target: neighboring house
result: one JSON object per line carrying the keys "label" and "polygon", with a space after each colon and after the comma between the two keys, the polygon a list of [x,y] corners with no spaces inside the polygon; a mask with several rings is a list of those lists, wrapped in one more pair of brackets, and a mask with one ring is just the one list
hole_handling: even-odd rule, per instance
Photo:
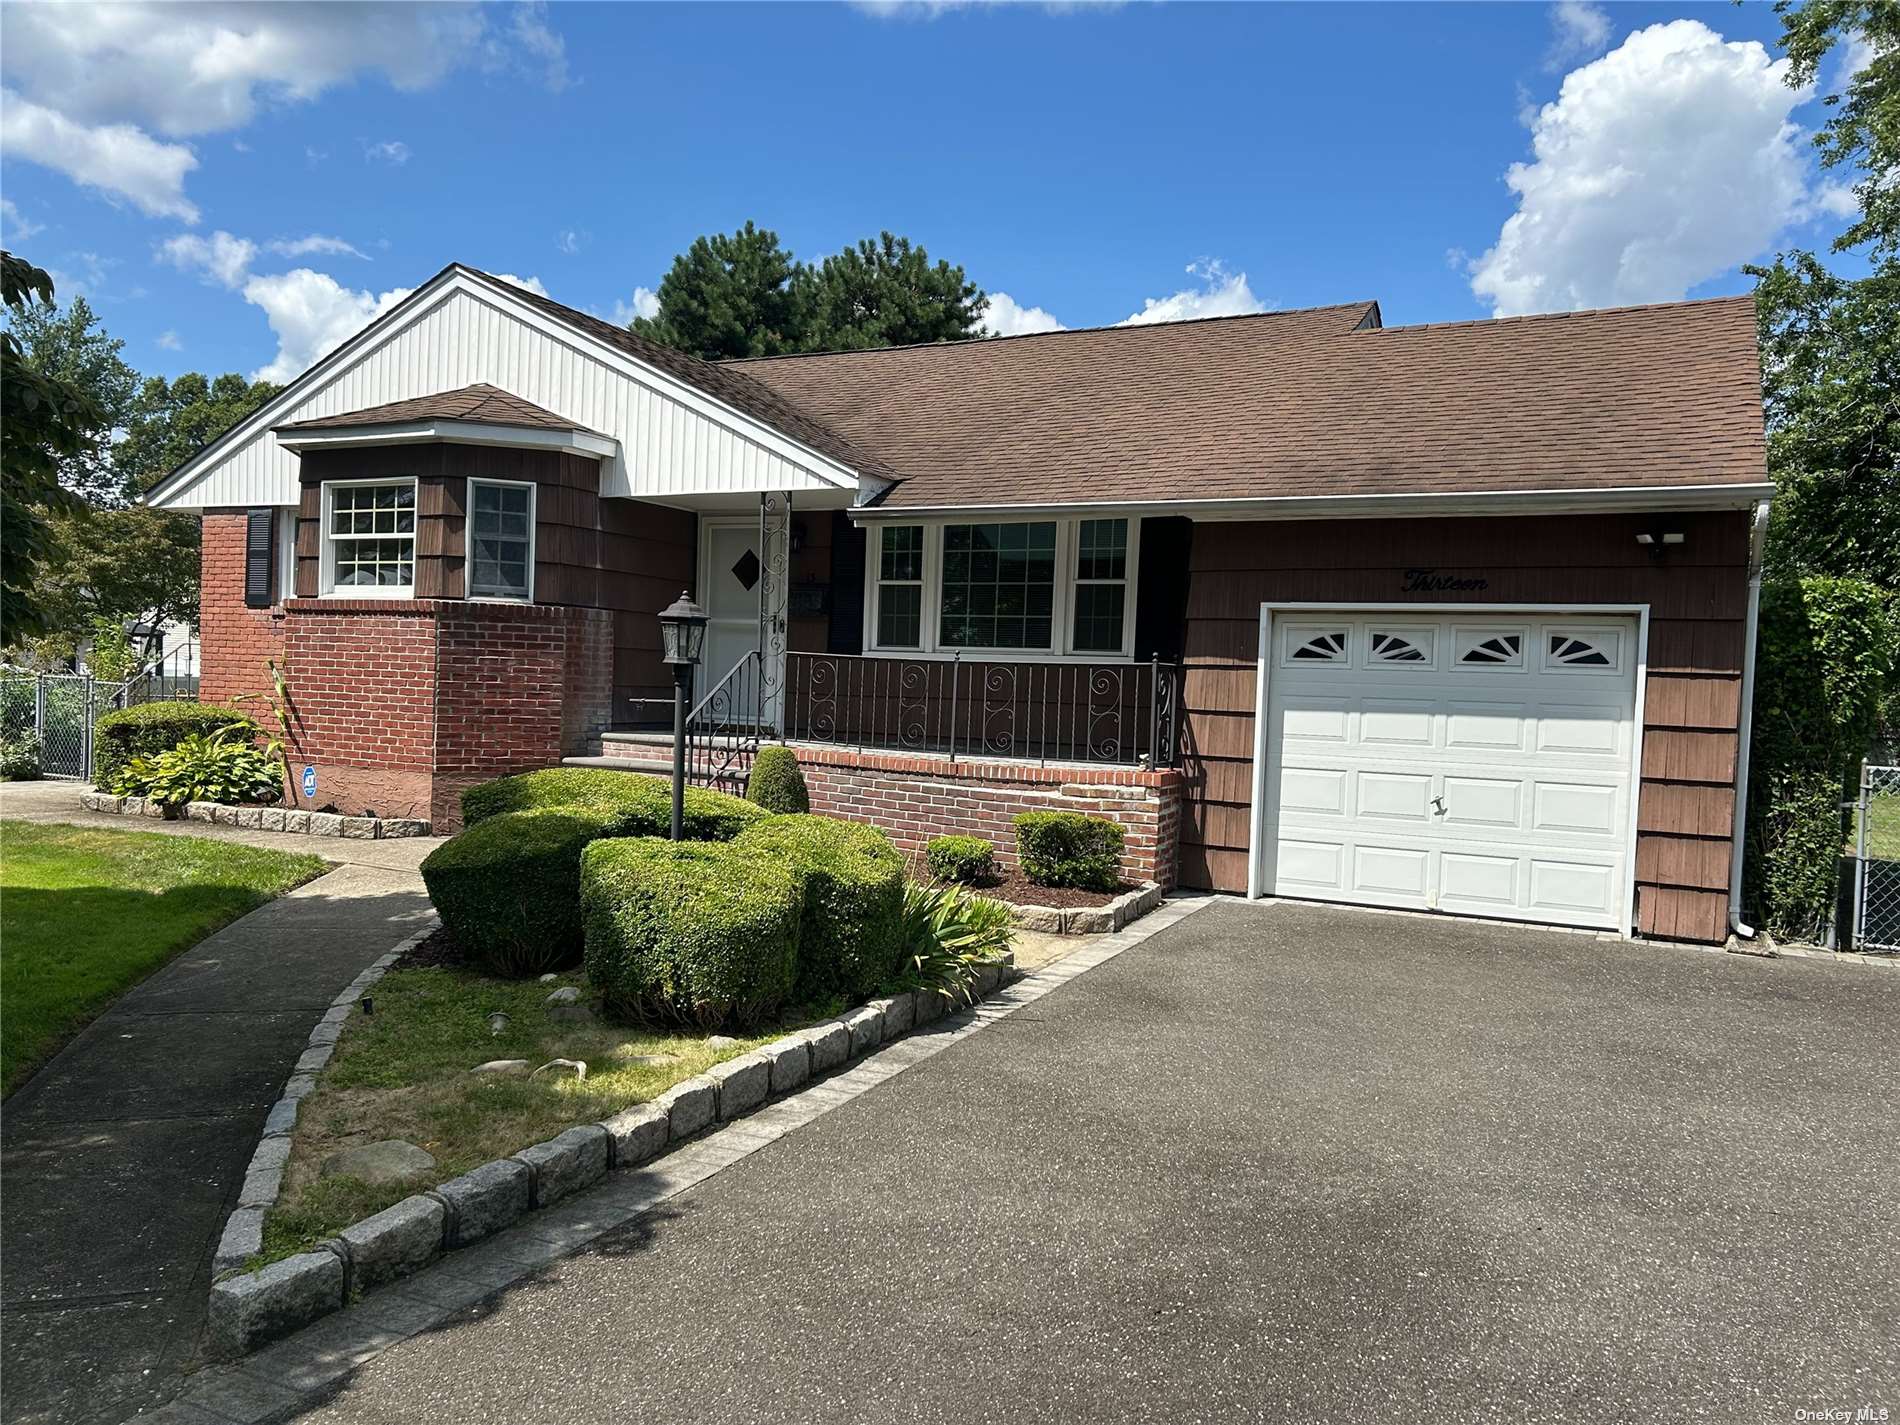
{"label": "neighboring house", "polygon": [[693,766],[702,778],[747,759],[757,725],[799,751],[818,808],[886,824],[908,848],[935,831],[978,830],[1009,850],[1008,814],[1037,805],[1102,811],[1130,829],[1127,870],[1193,886],[1720,940],[1732,913],[1756,569],[1768,495],[1753,306],[1748,298],[1413,328],[1383,328],[1376,303],[898,349],[707,364],[471,269],[452,265],[155,488],[152,503],[204,514],[203,696],[265,689],[265,659],[286,664],[316,804],[453,821],[461,788],[503,772],[602,754],[640,766],[670,687],[654,615],[688,587],[712,615]]}

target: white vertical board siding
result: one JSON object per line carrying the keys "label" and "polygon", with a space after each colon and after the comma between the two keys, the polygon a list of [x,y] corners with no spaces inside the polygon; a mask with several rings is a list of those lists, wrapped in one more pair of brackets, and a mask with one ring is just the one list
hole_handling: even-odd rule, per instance
{"label": "white vertical board siding", "polygon": [[[603,495],[652,498],[837,488],[834,484],[746,435],[739,415],[725,424],[601,358],[583,338],[550,336],[466,287],[450,287],[433,306],[269,419],[272,426],[359,410],[482,383],[492,384],[619,442],[618,454],[601,465]],[[226,451],[210,471],[159,501],[170,508],[244,507],[295,504],[298,460],[266,427]]]}

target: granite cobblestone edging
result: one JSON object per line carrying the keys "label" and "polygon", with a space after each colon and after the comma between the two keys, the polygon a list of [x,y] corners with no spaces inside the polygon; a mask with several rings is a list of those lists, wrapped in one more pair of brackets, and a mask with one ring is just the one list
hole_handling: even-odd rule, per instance
{"label": "granite cobblestone edging", "polygon": [[[207,1319],[208,1355],[232,1360],[342,1308],[354,1295],[416,1273],[448,1253],[468,1247],[602,1180],[616,1169],[639,1168],[705,1130],[743,1118],[777,1098],[813,1086],[819,1077],[941,1018],[959,1003],[943,991],[918,991],[874,999],[835,1018],[792,1032],[599,1123],[579,1125],[504,1159],[492,1161],[358,1222],[311,1250],[248,1273],[232,1272],[261,1249],[263,1217],[278,1195],[300,1098],[310,1092],[355,1001],[402,953],[434,930],[433,924],[383,957],[346,990],[319,1024],[270,1118],[245,1180],[245,1190],[217,1248]],[[974,1005],[1015,977],[1013,956],[983,968],[972,990]]]}
{"label": "granite cobblestone edging", "polygon": [[1008,902],[1012,923],[1021,928],[1034,931],[1072,935],[1113,933],[1160,905],[1165,893],[1157,883],[1148,882],[1099,907],[1058,907]]}
{"label": "granite cobblestone edging", "polygon": [[81,796],[82,807],[95,812],[153,819],[202,821],[241,828],[353,839],[395,839],[431,836],[431,822],[417,819],[346,815],[290,808],[254,805],[230,805],[208,802],[189,802],[180,807],[168,807],[148,798],[89,791]]}

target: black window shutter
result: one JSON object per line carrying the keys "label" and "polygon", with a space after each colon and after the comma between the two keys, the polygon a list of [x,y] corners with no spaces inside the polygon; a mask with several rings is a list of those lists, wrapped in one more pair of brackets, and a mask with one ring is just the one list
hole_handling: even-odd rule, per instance
{"label": "black window shutter", "polygon": [[852,522],[846,512],[834,510],[830,569],[831,597],[827,652],[843,654],[857,654],[863,652],[864,581],[867,541],[865,528]]}
{"label": "black window shutter", "polygon": [[1179,660],[1184,642],[1193,521],[1182,517],[1154,517],[1141,520],[1139,567],[1137,573],[1135,654],[1138,659],[1157,657],[1165,661]]}
{"label": "black window shutter", "polygon": [[271,509],[254,509],[247,512],[245,579],[245,605],[252,608],[268,608],[273,602],[275,511]]}

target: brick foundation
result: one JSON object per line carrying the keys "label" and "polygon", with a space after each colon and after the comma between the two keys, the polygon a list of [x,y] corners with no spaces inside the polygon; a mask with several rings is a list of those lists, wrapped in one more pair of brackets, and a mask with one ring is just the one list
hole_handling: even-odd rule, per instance
{"label": "brick foundation", "polygon": [[1109,818],[1124,827],[1123,875],[1132,881],[1152,880],[1169,889],[1177,879],[1176,847],[1183,782],[1178,771],[963,761],[845,750],[792,744],[805,777],[813,812],[876,825],[890,834],[901,851],[919,857],[930,838],[948,834],[978,835],[993,843],[1000,863],[1013,869],[1017,861],[1012,817],[1021,812],[1043,810],[1075,811]]}

